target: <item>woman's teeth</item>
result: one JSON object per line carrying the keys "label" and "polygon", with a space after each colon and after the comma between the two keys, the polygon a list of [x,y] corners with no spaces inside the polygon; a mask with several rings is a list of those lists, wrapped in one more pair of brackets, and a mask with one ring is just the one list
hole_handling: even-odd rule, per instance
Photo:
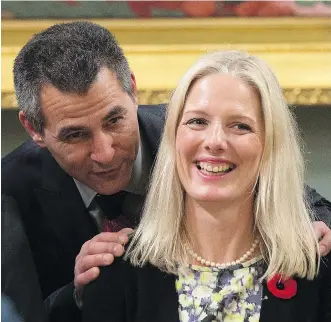
{"label": "woman's teeth", "polygon": [[232,170],[235,166],[234,165],[226,164],[222,164],[218,165],[212,164],[205,162],[197,162],[197,166],[199,170],[204,170],[208,172],[215,173],[228,172]]}

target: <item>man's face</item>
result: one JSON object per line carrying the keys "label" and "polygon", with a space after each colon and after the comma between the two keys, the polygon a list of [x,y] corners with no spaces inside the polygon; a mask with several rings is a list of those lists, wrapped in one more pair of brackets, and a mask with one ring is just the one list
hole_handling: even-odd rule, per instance
{"label": "man's face", "polygon": [[137,115],[137,105],[134,99],[123,91],[115,74],[108,69],[104,68],[99,73],[94,83],[86,94],[82,95],[61,92],[51,85],[43,86],[41,93],[41,104],[45,118],[44,132],[41,136],[39,145],[47,147],[60,166],[71,176],[101,194],[112,194],[121,190],[129,183],[132,173],[133,164],[136,157],[139,145],[139,131]]}

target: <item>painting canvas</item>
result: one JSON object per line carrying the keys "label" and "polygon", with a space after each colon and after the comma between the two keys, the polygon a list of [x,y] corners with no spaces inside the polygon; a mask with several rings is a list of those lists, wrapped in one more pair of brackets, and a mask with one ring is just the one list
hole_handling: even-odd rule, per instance
{"label": "painting canvas", "polygon": [[309,17],[331,17],[331,0],[299,1],[292,0],[286,1],[85,1],[67,0],[65,1],[2,1],[2,19],[39,19],[62,18],[169,18],[187,18],[198,17],[202,18],[211,17],[281,17],[286,16]]}

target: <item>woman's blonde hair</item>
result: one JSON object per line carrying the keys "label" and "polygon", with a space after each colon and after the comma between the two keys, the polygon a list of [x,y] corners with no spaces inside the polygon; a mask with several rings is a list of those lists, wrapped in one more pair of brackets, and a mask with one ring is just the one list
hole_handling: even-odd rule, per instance
{"label": "woman's blonde hair", "polygon": [[169,103],[166,122],[149,189],[141,221],[126,254],[133,265],[140,266],[150,263],[163,271],[176,274],[179,265],[188,261],[184,245],[189,241],[184,225],[184,193],[176,168],[176,154],[175,147],[177,127],[182,116],[185,100],[192,85],[197,80],[211,74],[222,73],[238,78],[259,92],[264,123],[264,148],[260,166],[254,206],[255,226],[262,238],[261,251],[269,267],[264,276],[268,278],[278,273],[288,276],[295,275],[311,279],[317,274],[319,259],[318,246],[311,223],[311,213],[304,198],[304,163],[296,123],[283,97],[281,88],[272,71],[263,60],[240,51],[225,51],[207,54],[191,67],[183,77],[175,90]]}

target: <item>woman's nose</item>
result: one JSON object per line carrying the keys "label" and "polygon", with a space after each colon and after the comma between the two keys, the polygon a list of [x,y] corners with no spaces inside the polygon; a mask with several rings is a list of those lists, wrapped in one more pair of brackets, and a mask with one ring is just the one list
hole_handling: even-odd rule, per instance
{"label": "woman's nose", "polygon": [[228,138],[226,133],[222,127],[221,124],[218,124],[211,127],[210,128],[210,132],[209,130],[206,134],[205,145],[205,149],[213,153],[216,153],[223,150],[227,149],[228,145]]}

